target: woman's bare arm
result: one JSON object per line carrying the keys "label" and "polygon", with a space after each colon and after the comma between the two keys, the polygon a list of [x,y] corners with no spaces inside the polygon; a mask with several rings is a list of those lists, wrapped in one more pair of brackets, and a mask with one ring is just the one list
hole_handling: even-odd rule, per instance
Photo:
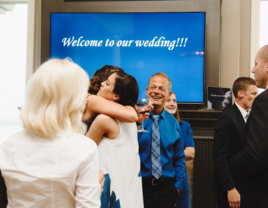
{"label": "woman's bare arm", "polygon": [[134,108],[130,106],[124,106],[115,102],[106,99],[99,96],[93,95],[91,95],[87,97],[87,105],[86,110],[83,117],[83,120],[90,120],[96,113],[108,115],[119,120],[123,122],[133,122],[137,121],[138,117],[136,112]]}
{"label": "woman's bare arm", "polygon": [[185,159],[186,161],[194,159],[195,152],[195,148],[193,147],[186,147],[184,150],[185,155]]}
{"label": "woman's bare arm", "polygon": [[101,114],[97,116],[93,122],[89,130],[86,135],[88,137],[95,141],[97,145],[98,145],[102,138],[104,136],[109,139],[113,139],[117,137],[119,135],[120,131],[117,121],[109,116],[102,114]]}
{"label": "woman's bare arm", "polygon": [[86,135],[88,137],[95,141],[97,145],[98,145],[104,134],[105,135],[109,130],[109,125],[107,125],[107,120],[104,116],[100,115],[99,114],[93,122],[89,130]]}

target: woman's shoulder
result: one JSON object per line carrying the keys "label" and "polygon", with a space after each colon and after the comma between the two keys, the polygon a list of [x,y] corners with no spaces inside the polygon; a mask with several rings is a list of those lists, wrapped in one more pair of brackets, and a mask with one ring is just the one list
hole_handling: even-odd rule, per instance
{"label": "woman's shoulder", "polygon": [[191,128],[191,126],[187,121],[181,120],[181,125],[180,123],[181,130],[182,128],[189,129]]}
{"label": "woman's shoulder", "polygon": [[187,121],[181,120],[182,124],[181,125],[189,126],[190,128],[190,125]]}
{"label": "woman's shoulder", "polygon": [[[94,121],[103,122],[108,122],[114,120],[115,120],[115,119],[107,115],[103,114],[99,114],[95,119]],[[107,125],[107,123],[102,123],[105,125]]]}
{"label": "woman's shoulder", "polygon": [[84,156],[88,155],[89,156],[93,154],[97,151],[97,146],[95,142],[91,139],[79,133],[73,133],[70,137],[66,136],[59,138],[57,147],[58,146],[61,147],[63,149],[68,152],[68,154],[80,157],[80,156],[84,155]]}
{"label": "woman's shoulder", "polygon": [[96,125],[97,124],[99,128],[104,128],[106,129],[113,128],[114,125],[117,125],[117,123],[116,119],[104,114],[99,114],[95,119],[94,121]]}
{"label": "woman's shoulder", "polygon": [[29,132],[27,130],[23,129],[23,130],[17,132],[13,134],[3,141],[2,146],[5,145],[10,145],[15,142],[16,143],[24,143],[26,138],[32,137],[31,133],[30,135]]}
{"label": "woman's shoulder", "polygon": [[74,144],[81,146],[86,146],[90,145],[91,146],[95,146],[96,144],[93,140],[87,137],[86,136],[79,133],[75,133],[71,135],[70,138],[67,137],[63,139],[68,141],[69,139],[70,141],[70,143],[76,145]]}

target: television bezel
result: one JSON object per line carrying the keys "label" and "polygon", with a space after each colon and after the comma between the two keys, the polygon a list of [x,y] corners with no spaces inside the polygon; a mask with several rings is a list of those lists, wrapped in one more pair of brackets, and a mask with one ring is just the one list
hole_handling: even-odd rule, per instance
{"label": "television bezel", "polygon": [[188,0],[166,1],[161,0],[159,1],[83,1],[69,0],[68,2],[63,0],[42,0],[41,32],[41,64],[50,58],[50,14],[53,13],[129,13],[133,12],[137,13],[171,12],[206,12],[205,39],[205,51],[204,72],[203,103],[178,103],[180,109],[200,109],[206,105],[207,91],[207,86],[219,86],[219,75],[220,53],[219,55],[220,47],[220,1],[210,0]]}

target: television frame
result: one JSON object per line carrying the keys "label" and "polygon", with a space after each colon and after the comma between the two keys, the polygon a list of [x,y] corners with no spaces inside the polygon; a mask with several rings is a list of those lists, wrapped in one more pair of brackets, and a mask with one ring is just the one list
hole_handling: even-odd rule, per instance
{"label": "television frame", "polygon": [[63,0],[42,0],[41,32],[41,64],[50,58],[50,13],[57,13],[100,13],[105,12],[109,13],[140,12],[146,13],[159,12],[206,12],[205,49],[204,78],[203,103],[198,103],[182,104],[178,103],[179,109],[199,109],[206,106],[207,90],[207,86],[219,86],[220,44],[220,0],[188,0],[166,1],[161,0],[157,1],[88,1],[68,0],[68,2]]}

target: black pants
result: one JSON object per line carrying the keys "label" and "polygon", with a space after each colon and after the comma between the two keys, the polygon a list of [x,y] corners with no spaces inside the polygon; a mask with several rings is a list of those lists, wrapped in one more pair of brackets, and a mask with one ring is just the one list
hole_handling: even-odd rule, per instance
{"label": "black pants", "polygon": [[217,200],[218,208],[230,208],[227,196],[227,191],[219,190],[217,193]]}
{"label": "black pants", "polygon": [[158,185],[153,185],[152,183],[152,179],[145,178],[145,180],[143,177],[143,188],[144,204],[144,208],[174,208],[176,200],[178,196],[178,192],[174,185],[174,181],[173,179],[157,182]]}

